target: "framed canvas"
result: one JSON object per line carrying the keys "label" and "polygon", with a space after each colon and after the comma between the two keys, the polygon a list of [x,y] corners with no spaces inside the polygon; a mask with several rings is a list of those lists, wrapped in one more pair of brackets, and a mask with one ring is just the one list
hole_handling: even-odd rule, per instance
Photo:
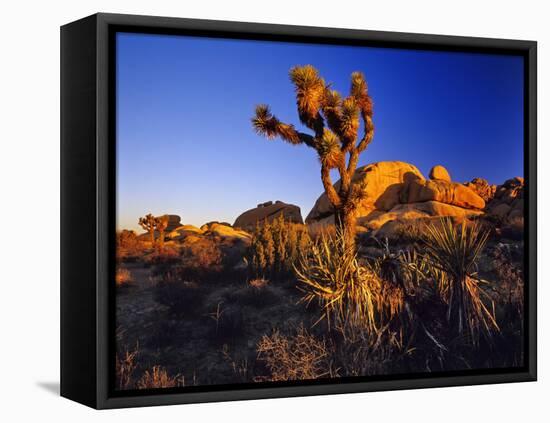
{"label": "framed canvas", "polygon": [[95,408],[108,408],[528,381],[536,380],[536,42],[106,14],[97,14],[61,27],[61,395]]}

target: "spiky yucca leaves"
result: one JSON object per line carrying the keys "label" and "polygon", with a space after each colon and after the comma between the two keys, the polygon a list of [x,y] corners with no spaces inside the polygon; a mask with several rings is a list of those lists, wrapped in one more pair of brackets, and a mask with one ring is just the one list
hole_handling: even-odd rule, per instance
{"label": "spiky yucca leaves", "polygon": [[325,90],[325,82],[319,75],[317,70],[312,65],[310,65],[292,67],[289,73],[290,78],[295,87],[297,107],[299,115],[300,121],[309,128],[315,131],[316,135],[322,134],[323,126],[323,120],[319,113]]}
{"label": "spiky yucca leaves", "polygon": [[429,263],[437,271],[443,272],[446,276],[439,280],[441,294],[447,305],[447,320],[458,336],[468,337],[473,346],[478,344],[480,335],[489,340],[494,332],[499,330],[494,314],[484,302],[487,295],[480,287],[480,283],[486,282],[477,277],[477,262],[488,240],[489,232],[483,229],[477,221],[469,224],[464,222],[456,226],[450,218],[443,218],[439,223],[427,225],[424,240],[425,255]]}
{"label": "spiky yucca leaves", "polygon": [[[257,133],[271,139],[277,137],[294,145],[305,144],[316,150],[321,164],[321,178],[325,192],[335,212],[335,223],[341,229],[347,243],[354,246],[355,240],[355,211],[362,198],[354,187],[353,178],[358,162],[359,156],[373,139],[374,129],[372,118],[372,101],[368,93],[368,88],[363,74],[357,71],[351,74],[350,96],[344,98],[321,78],[317,70],[311,65],[293,67],[290,71],[290,78],[295,88],[298,113],[301,122],[312,131],[312,135],[297,131],[293,125],[283,123],[274,116],[266,105],[257,105],[252,123]],[[334,187],[330,173],[330,169],[337,169],[340,175],[341,182],[338,192]],[[361,140],[357,140],[361,117],[365,133]]]}
{"label": "spiky yucca leaves", "polygon": [[358,262],[356,250],[346,242],[345,236],[339,229],[335,236],[322,234],[318,241],[313,244],[308,255],[302,255],[301,259],[295,267],[295,272],[301,285],[299,287],[304,293],[302,301],[307,304],[315,300],[322,306],[323,312],[317,323],[326,318],[329,327],[337,330],[347,339],[355,343],[358,339],[372,339],[373,335],[378,335],[384,326],[400,309],[403,299],[402,293],[398,295],[394,292],[390,292],[387,285],[372,267],[362,265]]}
{"label": "spiky yucca leaves", "polygon": [[318,151],[319,159],[322,164],[329,169],[337,168],[344,165],[344,161],[345,159],[344,155],[340,149],[338,139],[336,135],[329,129],[325,128],[324,131],[323,137],[320,139],[317,151]]}

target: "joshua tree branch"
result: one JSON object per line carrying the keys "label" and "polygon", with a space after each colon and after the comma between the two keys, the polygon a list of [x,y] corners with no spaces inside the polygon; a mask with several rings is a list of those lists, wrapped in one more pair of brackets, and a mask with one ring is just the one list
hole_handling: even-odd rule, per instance
{"label": "joshua tree branch", "polygon": [[269,139],[273,139],[279,137],[283,140],[294,145],[301,144],[305,144],[312,148],[316,148],[315,138],[308,134],[297,131],[293,125],[284,123],[274,116],[267,105],[258,105],[256,108],[255,115],[252,119],[252,123],[257,133],[265,136]]}
{"label": "joshua tree branch", "polygon": [[321,177],[324,188],[328,198],[333,207],[336,209],[341,208],[342,202],[336,190],[333,185],[330,175],[330,168],[323,163],[321,166]]}

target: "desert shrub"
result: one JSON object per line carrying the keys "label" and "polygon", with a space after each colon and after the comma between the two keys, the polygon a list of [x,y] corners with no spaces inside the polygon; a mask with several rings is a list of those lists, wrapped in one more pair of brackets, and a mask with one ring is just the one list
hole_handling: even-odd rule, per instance
{"label": "desert shrub", "polygon": [[477,274],[477,262],[486,244],[489,235],[488,231],[483,230],[478,221],[468,224],[464,222],[457,226],[449,219],[442,219],[439,224],[431,224],[427,226],[424,238],[424,249],[425,255],[438,280],[443,301],[447,304],[447,321],[457,336],[469,338],[470,344],[477,345],[481,334],[488,340],[494,331],[499,329],[491,306],[487,304],[490,299],[480,285],[487,282],[480,279]]}
{"label": "desert shrub", "polygon": [[225,294],[226,300],[241,307],[247,306],[251,307],[260,308],[270,305],[280,300],[279,288],[276,287],[270,284],[268,280],[259,278],[260,279],[253,279],[244,284],[235,287]]}
{"label": "desert shrub", "polygon": [[151,370],[146,370],[136,384],[137,389],[144,389],[167,388],[181,386],[183,385],[182,381],[179,375],[173,376],[169,375],[164,367],[158,366],[153,366]]}
{"label": "desert shrub", "polygon": [[336,236],[336,228],[334,224],[329,225],[321,224],[314,224],[312,225],[308,225],[308,233],[312,241],[317,242],[323,237],[332,237],[332,238]]}
{"label": "desert shrub", "polygon": [[257,377],[256,381],[265,381],[309,380],[327,377],[338,377],[337,371],[333,366],[331,360],[331,354],[324,340],[319,340],[306,331],[301,325],[294,336],[284,336],[277,330],[271,334],[262,336],[257,346],[258,359],[264,363],[269,372],[268,376]]}
{"label": "desert shrub", "polygon": [[157,248],[150,254],[145,258],[145,263],[149,265],[163,266],[164,265],[168,266],[179,263],[181,261],[181,257],[179,252],[177,248],[170,246],[165,245],[161,250]]}
{"label": "desert shrub", "polygon": [[193,316],[201,311],[206,293],[204,287],[195,282],[178,279],[167,278],[157,282],[154,288],[154,299],[158,302],[169,307],[173,313],[182,314],[188,316]]}
{"label": "desert shrub", "polygon": [[131,230],[123,230],[116,233],[116,243],[117,249],[116,253],[118,261],[134,261],[138,259],[143,253],[143,247],[142,242],[138,238],[135,232]]}
{"label": "desert shrub", "polygon": [[301,252],[308,250],[311,242],[307,228],[303,225],[286,222],[282,214],[279,217],[270,222],[266,220],[263,225],[257,224],[247,256],[247,260],[254,275],[259,276],[263,276],[268,275],[272,277],[284,276],[292,273],[293,267],[299,259]]}
{"label": "desert shrub", "polygon": [[426,222],[422,219],[410,219],[398,223],[397,227],[395,229],[395,237],[399,240],[403,242],[410,243],[417,242],[421,240],[425,231]]}
{"label": "desert shrub", "polygon": [[493,250],[493,267],[499,281],[497,289],[501,298],[501,302],[506,306],[510,308],[507,313],[511,314],[509,318],[518,319],[523,319],[524,299],[524,283],[523,270],[521,265],[515,265],[513,256],[508,245],[500,244]]}
{"label": "desert shrub", "polygon": [[115,281],[117,287],[127,286],[133,282],[133,279],[129,270],[128,269],[117,266],[116,270]]}
{"label": "desert shrub", "polygon": [[343,235],[337,233],[335,237],[322,235],[320,239],[312,245],[309,254],[304,254],[295,269],[296,274],[300,283],[299,287],[304,293],[302,300],[307,304],[315,300],[321,305],[323,312],[320,320],[326,319],[330,329],[331,325],[351,340],[372,336],[386,323],[384,319],[390,319],[402,308],[403,296],[400,287],[384,282],[373,266],[359,264],[355,248],[347,243]]}
{"label": "desert shrub", "polygon": [[220,270],[220,266],[222,262],[222,253],[215,242],[215,241],[205,237],[204,238],[185,247],[182,252],[184,266],[203,269]]}
{"label": "desert shrub", "polygon": [[115,360],[115,366],[116,384],[119,389],[129,389],[133,388],[133,374],[137,366],[136,360],[139,350],[137,346],[132,352],[127,350],[123,353],[116,355]]}
{"label": "desert shrub", "polygon": [[507,220],[503,224],[501,230],[501,234],[503,238],[505,238],[516,241],[524,240],[524,217],[517,216]]}

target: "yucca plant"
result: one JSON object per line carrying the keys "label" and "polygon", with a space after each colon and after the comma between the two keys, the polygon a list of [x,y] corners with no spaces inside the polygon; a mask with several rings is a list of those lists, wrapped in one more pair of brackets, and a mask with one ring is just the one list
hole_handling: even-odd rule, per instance
{"label": "yucca plant", "polygon": [[[304,144],[316,151],[321,165],[321,178],[326,195],[334,210],[336,225],[344,235],[346,243],[353,245],[355,241],[355,211],[364,194],[364,187],[359,183],[354,183],[353,178],[360,155],[372,141],[374,134],[372,99],[368,93],[368,88],[364,75],[360,72],[352,72],[350,94],[344,98],[320,77],[317,69],[310,65],[292,67],[289,77],[295,87],[297,108],[300,121],[314,133],[310,134],[298,131],[293,125],[282,122],[271,113],[269,106],[262,104],[256,106],[255,114],[252,120],[252,124],[257,133],[269,139],[280,138],[284,141],[294,145]],[[334,186],[329,172],[335,168],[339,173],[341,182],[338,190]],[[362,122],[364,132],[362,136],[357,136]]]}
{"label": "yucca plant", "polygon": [[489,232],[483,229],[477,221],[468,223],[464,222],[456,226],[450,218],[443,218],[438,222],[426,226],[425,234],[423,238],[425,255],[435,274],[439,273],[438,281],[440,294],[447,305],[447,321],[457,336],[468,338],[474,346],[478,344],[480,334],[489,340],[493,333],[499,330],[494,314],[485,303],[488,298],[487,294],[481,289],[480,284],[487,282],[480,279],[477,274],[477,262],[488,240]]}
{"label": "yucca plant", "polygon": [[326,318],[329,328],[337,328],[345,337],[354,338],[376,333],[381,329],[380,315],[381,308],[388,306],[387,302],[382,300],[384,293],[383,282],[371,268],[361,265],[358,261],[354,247],[347,242],[343,233],[338,230],[335,236],[323,234],[311,247],[309,254],[303,255],[295,268],[295,272],[301,285],[299,287],[304,294],[301,300],[307,304],[317,299],[322,308],[323,312],[317,323]]}

